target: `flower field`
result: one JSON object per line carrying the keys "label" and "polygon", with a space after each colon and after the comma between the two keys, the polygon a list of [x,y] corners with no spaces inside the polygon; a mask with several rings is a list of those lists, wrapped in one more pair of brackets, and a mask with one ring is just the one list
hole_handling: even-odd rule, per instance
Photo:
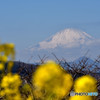
{"label": "flower field", "polygon": [[[14,44],[5,43],[7,44],[0,44],[0,100],[100,100],[99,95],[98,93],[98,96],[88,96],[84,95],[80,96],[74,95],[76,96],[70,96],[70,92],[72,91],[80,93],[85,92],[85,93],[96,92],[100,92],[99,88],[100,86],[100,76],[99,78],[93,77],[94,76],[90,74],[92,73],[88,71],[88,74],[86,74],[86,73],[81,76],[76,77],[78,72],[83,72],[81,71],[85,68],[81,67],[81,69],[73,69],[76,68],[71,66],[67,63],[65,64],[71,68],[68,69],[67,67],[66,71],[61,65],[61,64],[54,61],[49,61],[39,64],[33,73],[29,74],[26,75],[28,76],[23,77],[18,73],[12,73],[12,70],[14,62],[13,62],[15,58],[15,49]],[[8,62],[7,66],[4,65]],[[29,81],[27,80],[28,78],[29,80]]]}

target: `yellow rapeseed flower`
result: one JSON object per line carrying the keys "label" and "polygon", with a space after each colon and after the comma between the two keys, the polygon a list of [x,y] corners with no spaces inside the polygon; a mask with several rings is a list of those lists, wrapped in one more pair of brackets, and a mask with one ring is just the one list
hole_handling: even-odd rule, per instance
{"label": "yellow rapeseed flower", "polygon": [[13,84],[13,85],[17,86],[12,88],[16,88],[20,86],[21,84],[20,76],[17,74],[11,75],[13,74],[9,73],[7,75],[3,77],[1,85],[1,87],[5,88],[10,86],[9,85]]}
{"label": "yellow rapeseed flower", "polygon": [[13,75],[10,73],[9,73],[5,76],[4,76],[1,82],[1,88],[4,89],[0,91],[0,93],[2,96],[7,95],[5,96],[9,95],[8,96],[12,94],[14,94],[18,95],[19,93],[19,86],[21,85],[21,81],[20,76],[16,74],[14,75]]}
{"label": "yellow rapeseed flower", "polygon": [[10,43],[6,45],[11,49],[13,49],[15,47],[13,43]]}
{"label": "yellow rapeseed flower", "polygon": [[50,61],[46,63],[39,66],[39,67],[36,71],[33,76],[33,85],[36,87],[37,91],[40,90],[44,90],[47,94],[49,93],[51,95],[56,95],[54,96],[59,97],[61,98],[69,93],[70,90],[72,86],[73,82],[73,80],[70,74],[66,73],[65,72],[61,67],[62,66],[60,66],[54,62],[52,61]]}
{"label": "yellow rapeseed flower", "polygon": [[[17,74],[8,73],[6,76],[3,72],[3,74],[0,75],[2,75],[2,79],[0,79],[1,80],[0,83],[0,99],[2,96],[4,100],[22,100],[21,95],[19,89],[19,87],[21,84],[22,83],[19,75]],[[14,44],[10,43],[12,44],[5,43],[7,44],[0,44],[0,71],[2,71],[5,67],[5,63],[9,60],[7,59],[12,60],[8,62],[8,67],[7,65],[8,70],[6,71],[10,72],[13,65],[12,59],[13,61],[15,56]]]}
{"label": "yellow rapeseed flower", "polygon": [[10,73],[14,64],[14,62],[10,61],[9,60],[8,64],[7,68],[8,66],[8,70]]}
{"label": "yellow rapeseed flower", "polygon": [[4,50],[4,45],[0,44],[0,52],[3,52]]}
{"label": "yellow rapeseed flower", "polygon": [[14,60],[15,56],[14,44],[10,43],[6,43],[4,44],[0,44],[0,70],[3,70],[5,68],[5,64],[8,60],[12,60],[8,63],[7,70],[8,68],[8,72],[11,72],[11,70],[13,66],[13,62],[10,62]]}
{"label": "yellow rapeseed flower", "polygon": [[74,91],[77,92],[96,92],[97,90],[97,83],[96,79],[89,75],[84,75],[86,76],[83,76],[79,78],[75,81],[74,87]]}
{"label": "yellow rapeseed flower", "polygon": [[14,48],[14,44],[10,43],[6,43],[4,44],[0,44],[0,52],[4,52],[4,56],[5,54],[8,58],[9,54],[13,60],[14,58],[15,52]]}
{"label": "yellow rapeseed flower", "polygon": [[93,100],[92,97],[88,96],[73,96],[68,99],[70,100]]}
{"label": "yellow rapeseed flower", "polygon": [[31,98],[33,97],[29,95],[27,99],[28,100],[34,100]]}
{"label": "yellow rapeseed flower", "polygon": [[4,56],[0,56],[0,61],[5,62],[7,62],[8,59],[6,55],[2,55]]}
{"label": "yellow rapeseed flower", "polygon": [[2,63],[0,63],[0,70],[3,70],[4,68],[4,64]]}

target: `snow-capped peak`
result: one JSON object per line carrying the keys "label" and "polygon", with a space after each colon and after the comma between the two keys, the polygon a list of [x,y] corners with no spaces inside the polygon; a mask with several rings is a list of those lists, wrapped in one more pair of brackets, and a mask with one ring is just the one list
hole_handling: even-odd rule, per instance
{"label": "snow-capped peak", "polygon": [[[52,54],[52,53],[56,55],[58,59],[62,59],[63,58],[67,60],[68,61],[72,61],[80,57],[85,55],[87,52],[88,51],[89,51],[87,56],[92,58],[93,59],[99,55],[100,55],[100,39],[95,39],[86,33],[82,31],[74,29],[65,29],[65,30],[58,32],[54,35],[48,39],[45,39],[47,40],[41,42],[36,45],[33,45],[26,49],[24,51],[19,53],[19,60],[20,58],[25,59],[24,61],[26,61],[26,57],[27,58],[31,58],[33,56],[34,59],[31,59],[37,62],[38,60],[39,62],[38,54],[39,56],[44,58],[46,55],[47,59],[45,60],[51,60],[49,59],[55,60],[55,58]],[[18,55],[17,56],[18,58]]]}
{"label": "snow-capped peak", "polygon": [[74,47],[78,46],[82,44],[86,44],[86,43],[91,41],[93,38],[91,36],[84,32],[79,30],[73,29],[66,29],[60,32],[57,32],[56,34],[47,40],[45,41],[43,41],[39,43],[39,49],[43,49],[56,48],[58,46],[64,47],[67,48]]}

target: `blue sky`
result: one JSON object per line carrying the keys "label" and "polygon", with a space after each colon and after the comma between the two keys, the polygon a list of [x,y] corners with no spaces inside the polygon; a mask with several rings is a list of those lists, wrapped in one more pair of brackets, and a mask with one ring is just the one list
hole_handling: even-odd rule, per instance
{"label": "blue sky", "polygon": [[3,43],[6,42],[11,42],[15,43],[16,47],[18,50],[26,48],[30,46],[31,45],[37,44],[39,42],[45,39],[59,31],[60,31],[66,28],[74,28],[82,30],[86,32],[96,38],[100,38],[100,0],[0,0],[0,39]]}

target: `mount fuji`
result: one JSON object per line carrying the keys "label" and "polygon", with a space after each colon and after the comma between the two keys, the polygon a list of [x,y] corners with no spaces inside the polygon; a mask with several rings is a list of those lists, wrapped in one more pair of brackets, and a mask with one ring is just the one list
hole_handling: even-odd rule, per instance
{"label": "mount fuji", "polygon": [[62,31],[57,33],[53,36],[45,41],[40,42],[39,44],[39,48],[37,49],[48,49],[52,48],[53,49],[59,46],[66,48],[69,48],[78,46],[82,44],[86,44],[87,42],[85,41],[88,41],[88,43],[92,41],[90,40],[94,40],[93,39],[91,36],[84,32],[78,30],[72,29],[66,29]]}
{"label": "mount fuji", "polygon": [[[37,45],[33,45],[28,48],[25,50],[24,51],[24,52],[20,54],[21,56],[22,54],[23,58],[28,58],[33,56],[34,57],[30,60],[34,61],[32,62],[40,60],[39,57],[43,58],[45,54],[45,57],[47,57],[47,60],[53,59],[54,60],[55,58],[53,54],[52,56],[52,53],[56,55],[58,59],[63,59],[63,58],[67,60],[68,61],[72,61],[82,56],[88,56],[93,59],[99,55],[100,53],[100,39],[96,39],[91,36],[85,32],[75,29],[67,29],[63,30],[59,32],[58,32],[54,35],[43,41],[38,43]],[[86,54],[86,53],[88,51],[87,55],[84,54]],[[25,59],[24,60],[25,62]]]}

